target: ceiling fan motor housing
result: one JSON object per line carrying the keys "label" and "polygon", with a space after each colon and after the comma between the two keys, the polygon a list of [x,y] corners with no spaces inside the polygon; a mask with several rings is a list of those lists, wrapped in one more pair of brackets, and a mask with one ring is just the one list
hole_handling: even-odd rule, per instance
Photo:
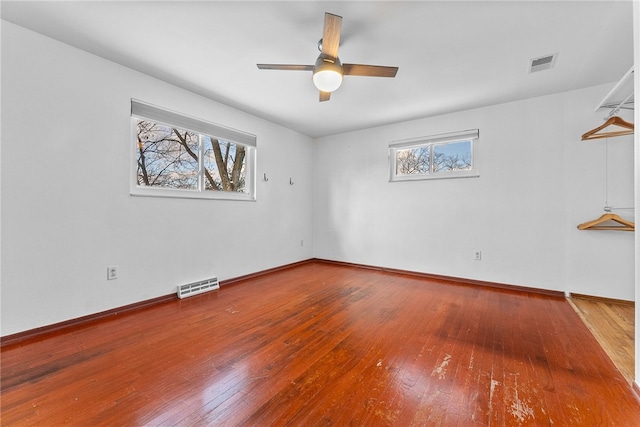
{"label": "ceiling fan motor housing", "polygon": [[339,88],[342,82],[343,74],[342,65],[338,57],[333,58],[323,53],[321,53],[315,62],[313,74],[313,82],[318,89],[325,92],[332,92]]}

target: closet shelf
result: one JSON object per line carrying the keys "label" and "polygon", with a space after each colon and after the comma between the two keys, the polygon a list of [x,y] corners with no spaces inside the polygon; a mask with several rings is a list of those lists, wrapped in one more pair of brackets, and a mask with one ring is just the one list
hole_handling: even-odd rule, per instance
{"label": "closet shelf", "polygon": [[612,109],[608,117],[613,116],[619,109],[634,109],[634,67],[632,66],[616,84],[595,109],[595,111],[602,109]]}

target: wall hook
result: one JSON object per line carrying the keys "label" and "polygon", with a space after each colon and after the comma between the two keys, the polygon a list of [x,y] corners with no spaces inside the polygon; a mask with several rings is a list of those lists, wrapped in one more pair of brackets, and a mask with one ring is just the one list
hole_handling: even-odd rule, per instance
{"label": "wall hook", "polygon": [[262,179],[266,182],[269,180],[265,172],[264,174],[264,178]]}
{"label": "wall hook", "polygon": [[294,183],[290,177],[290,179],[289,184],[292,185],[294,185]]}

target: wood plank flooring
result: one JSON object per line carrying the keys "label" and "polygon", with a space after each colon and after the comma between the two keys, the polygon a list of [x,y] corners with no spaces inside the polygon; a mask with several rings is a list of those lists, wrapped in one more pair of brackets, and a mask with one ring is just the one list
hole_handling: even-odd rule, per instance
{"label": "wood plank flooring", "polygon": [[214,426],[534,426],[640,426],[640,406],[630,387],[565,299],[530,293],[501,290],[318,262],[313,262],[258,277],[207,294],[170,302],[2,348],[1,395],[2,426]]}
{"label": "wood plank flooring", "polygon": [[571,302],[581,318],[616,366],[629,383],[633,383],[635,376],[635,303],[630,301],[610,300],[579,295],[572,295]]}

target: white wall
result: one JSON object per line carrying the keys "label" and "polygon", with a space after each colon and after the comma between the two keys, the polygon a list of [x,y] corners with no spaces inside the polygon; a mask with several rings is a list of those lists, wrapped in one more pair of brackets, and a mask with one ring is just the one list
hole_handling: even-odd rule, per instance
{"label": "white wall", "polygon": [[[575,228],[575,224],[599,217],[606,202],[615,208],[614,213],[634,222],[634,186],[633,135],[581,142],[579,138],[569,141],[565,155],[565,201],[567,233],[563,258],[566,288],[569,292],[635,301],[634,283],[636,258],[634,245],[635,233],[615,231],[580,231]],[[612,86],[608,85],[599,89],[576,92],[566,95],[567,111],[580,111],[580,105],[587,108],[571,120],[567,120],[567,125],[572,127],[572,132],[577,135],[601,125],[608,114],[606,110],[592,111],[610,90]],[[633,111],[621,110],[617,115],[633,123]]]}
{"label": "white wall", "polygon": [[[577,231],[577,224],[599,217],[605,204],[605,143],[579,141],[583,133],[603,123],[604,112],[593,113],[594,108],[612,85],[597,87],[327,137],[316,140],[314,158],[314,255],[319,258],[516,285],[634,300],[634,233]],[[480,178],[472,178],[388,183],[388,145],[391,141],[463,130],[477,128],[480,132]],[[609,204],[622,207],[633,206],[633,149],[631,136],[609,141]],[[482,250],[482,261],[475,261],[472,254],[477,250]],[[634,213],[620,211],[621,217]]]}
{"label": "white wall", "polygon": [[[323,138],[315,140],[83,52],[3,21],[2,26],[1,297],[3,336],[171,293],[177,284],[217,275],[226,279],[314,257],[495,282],[634,300],[634,238],[631,232],[578,232],[575,225],[599,216],[605,203],[604,142],[580,142],[580,134],[602,123],[603,112],[593,113],[594,107],[612,86],[608,85]],[[239,202],[129,197],[130,125],[129,102],[132,97],[258,135],[258,174],[268,173],[269,182],[258,181],[258,202]],[[479,127],[480,131],[480,178],[388,183],[387,145],[390,141]],[[628,137],[609,140],[609,205],[626,206],[633,203],[633,148]],[[119,265],[119,280],[106,281],[106,266]],[[473,261],[475,250],[482,250],[483,261]]]}
{"label": "white wall", "polygon": [[[633,6],[634,50],[634,123],[640,123],[640,75],[638,70],[640,69],[640,2],[634,2]],[[640,132],[636,131],[634,136],[635,156],[635,223],[640,225]],[[637,296],[640,292],[640,233],[635,232],[635,249],[636,253],[635,268],[635,291]],[[640,327],[635,327],[635,384],[640,387]],[[640,325],[640,310],[635,309],[635,325]]]}
{"label": "white wall", "polygon": [[[312,139],[18,27],[2,20],[2,278],[2,336],[173,293],[176,285],[217,275],[222,280],[312,258],[312,176]],[[266,172],[270,181],[258,180],[257,202],[241,202],[133,197],[129,195],[130,133],[130,98],[135,98],[257,135],[259,178]],[[106,269],[110,264],[119,266],[119,279],[106,281]],[[290,176],[296,185],[288,185]]]}

